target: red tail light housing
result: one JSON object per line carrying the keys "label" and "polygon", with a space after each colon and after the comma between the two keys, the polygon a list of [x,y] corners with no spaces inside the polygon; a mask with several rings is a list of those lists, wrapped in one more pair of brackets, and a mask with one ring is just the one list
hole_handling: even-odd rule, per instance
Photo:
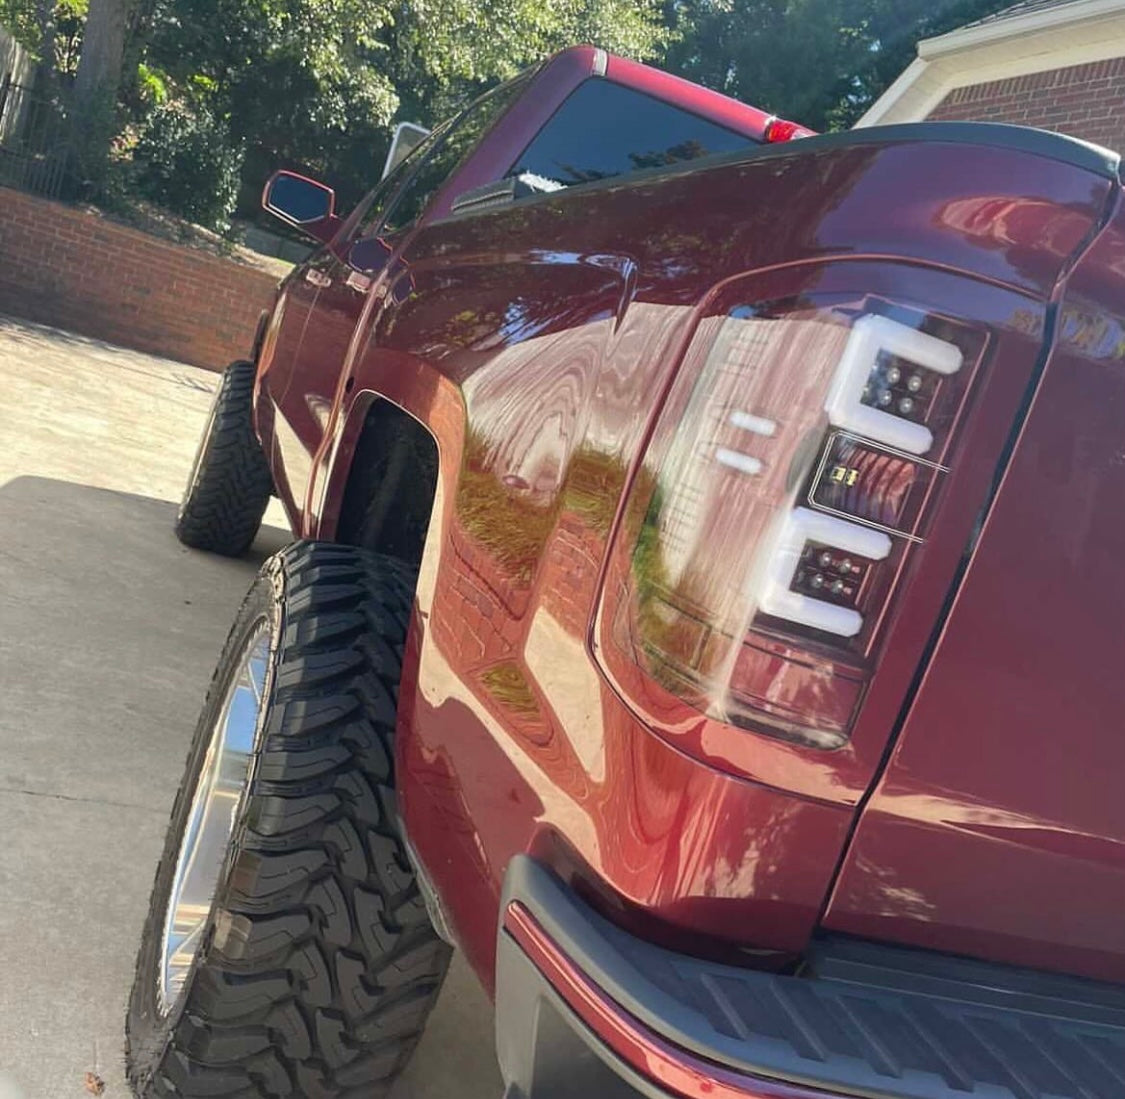
{"label": "red tail light housing", "polygon": [[613,550],[599,617],[602,662],[627,695],[642,689],[650,709],[654,699],[677,703],[731,726],[818,748],[844,745],[879,657],[882,629],[913,550],[924,540],[934,491],[944,473],[986,340],[978,329],[889,300],[867,296],[807,295],[769,302],[731,300],[701,323],[666,402],[625,505],[624,520]]}
{"label": "red tail light housing", "polygon": [[765,131],[765,142],[770,143],[785,142],[805,137],[816,136],[816,132],[791,121],[775,117],[767,125]]}

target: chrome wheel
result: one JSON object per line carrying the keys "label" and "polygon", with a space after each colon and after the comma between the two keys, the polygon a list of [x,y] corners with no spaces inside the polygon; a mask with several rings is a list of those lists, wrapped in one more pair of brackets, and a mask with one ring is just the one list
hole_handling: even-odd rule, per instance
{"label": "chrome wheel", "polygon": [[177,518],[182,517],[189,501],[195,491],[200,479],[204,459],[217,415],[222,392],[223,381],[221,378],[212,400],[207,420],[197,446],[187,483],[177,513]]}
{"label": "chrome wheel", "polygon": [[250,767],[265,690],[269,657],[269,632],[265,618],[256,624],[242,648],[213,727],[184,828],[164,919],[157,980],[158,1003],[164,1015],[171,1011],[183,991],[187,975],[199,951]]}

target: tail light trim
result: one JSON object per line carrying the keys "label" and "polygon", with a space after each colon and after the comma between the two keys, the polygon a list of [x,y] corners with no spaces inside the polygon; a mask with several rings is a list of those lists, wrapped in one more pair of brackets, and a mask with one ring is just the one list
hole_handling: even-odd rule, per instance
{"label": "tail light trim", "polygon": [[873,375],[880,369],[879,357],[885,353],[946,376],[959,372],[963,363],[963,353],[955,345],[881,315],[869,315],[856,319],[825,403],[830,424],[872,441],[915,455],[924,455],[933,447],[934,437],[929,428],[863,403],[863,395]]}
{"label": "tail light trim", "polygon": [[755,732],[805,748],[841,750],[848,745],[893,614],[887,613],[941,493],[942,465],[989,338],[986,331],[879,291],[823,292],[816,286],[794,296],[758,297],[731,283],[702,317],[648,443],[640,474],[633,482],[613,548],[598,617],[605,644],[598,662],[618,680],[630,662],[638,669],[622,689],[687,729],[691,711],[737,736]]}
{"label": "tail light trim", "polygon": [[863,617],[858,611],[792,591],[794,580],[808,542],[814,542],[873,561],[883,561],[891,552],[891,539],[882,532],[805,507],[797,507],[784,517],[774,543],[766,547],[767,574],[758,606],[761,612],[821,631],[849,638],[858,634],[863,625]]}

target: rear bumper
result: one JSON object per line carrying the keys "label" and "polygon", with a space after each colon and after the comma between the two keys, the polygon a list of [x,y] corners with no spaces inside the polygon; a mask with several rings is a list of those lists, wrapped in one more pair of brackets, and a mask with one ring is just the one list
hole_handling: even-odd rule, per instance
{"label": "rear bumper", "polygon": [[504,1099],[777,1099],[823,1099],[831,1093],[745,1077],[679,1049],[636,1020],[602,992],[561,951],[526,907],[517,903],[507,909],[497,960],[497,1041],[500,1064],[507,1088]]}
{"label": "rear bumper", "polygon": [[959,960],[844,943],[814,962],[815,975],[798,977],[762,973],[700,961],[638,941],[601,919],[541,866],[523,856],[513,861],[507,876],[497,963],[497,1044],[509,1099],[824,1099],[851,1095],[887,1099],[1118,1099],[1125,1091],[1125,988],[1014,971]]}

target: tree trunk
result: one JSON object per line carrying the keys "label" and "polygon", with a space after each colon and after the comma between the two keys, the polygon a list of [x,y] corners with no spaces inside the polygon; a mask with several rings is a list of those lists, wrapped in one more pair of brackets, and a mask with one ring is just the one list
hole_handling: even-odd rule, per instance
{"label": "tree trunk", "polygon": [[137,71],[153,29],[157,0],[133,0],[126,28],[122,67],[122,77],[119,87],[119,100],[131,106],[140,106],[137,97]]}
{"label": "tree trunk", "polygon": [[122,63],[132,0],[90,0],[82,50],[74,88],[75,101],[80,107],[89,100],[116,96],[122,78]]}
{"label": "tree trunk", "polygon": [[121,80],[127,29],[134,0],[90,0],[81,54],[73,91],[73,147],[79,184],[93,194],[97,192],[104,178],[110,145],[116,130],[116,102]]}
{"label": "tree trunk", "polygon": [[37,0],[36,9],[37,21],[40,33],[40,47],[38,61],[37,83],[40,93],[49,93],[55,70],[55,37],[54,0]]}

